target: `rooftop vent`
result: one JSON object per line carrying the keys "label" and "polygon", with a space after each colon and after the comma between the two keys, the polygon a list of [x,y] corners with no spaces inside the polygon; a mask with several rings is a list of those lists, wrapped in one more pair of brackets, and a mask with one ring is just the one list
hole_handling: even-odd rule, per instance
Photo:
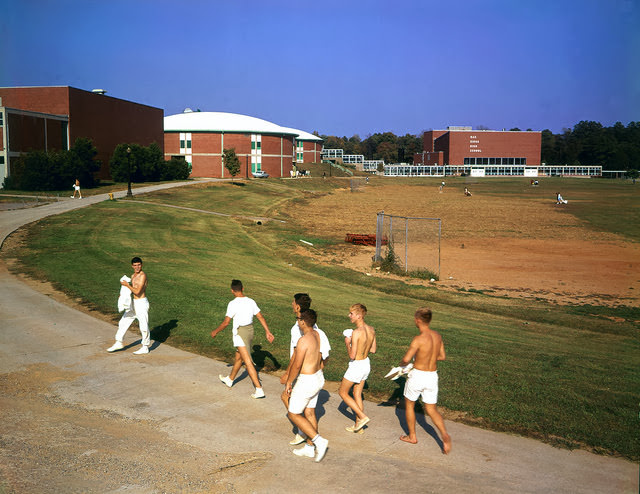
{"label": "rooftop vent", "polygon": [[107,93],[107,91],[103,89],[94,89],[93,88],[92,93],[97,94],[103,95]]}
{"label": "rooftop vent", "polygon": [[190,113],[194,111],[190,108],[185,108],[183,111],[183,113]]}

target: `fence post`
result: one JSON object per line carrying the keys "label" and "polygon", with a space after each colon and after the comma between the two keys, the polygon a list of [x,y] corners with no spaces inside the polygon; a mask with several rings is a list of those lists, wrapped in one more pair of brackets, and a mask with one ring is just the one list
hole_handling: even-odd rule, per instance
{"label": "fence post", "polygon": [[376,238],[376,248],[375,252],[374,261],[379,261],[382,259],[381,252],[382,239],[383,233],[384,211],[382,211],[377,213]]}

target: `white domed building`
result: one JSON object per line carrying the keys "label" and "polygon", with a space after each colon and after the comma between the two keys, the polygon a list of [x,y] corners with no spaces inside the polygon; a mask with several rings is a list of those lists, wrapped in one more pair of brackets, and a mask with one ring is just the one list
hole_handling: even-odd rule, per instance
{"label": "white domed building", "polygon": [[182,157],[191,164],[191,176],[224,178],[230,176],[223,163],[222,156],[225,149],[234,148],[241,165],[240,177],[249,177],[253,172],[263,171],[274,177],[289,176],[296,159],[296,138],[300,131],[285,128],[268,121],[245,115],[221,112],[204,112],[187,110],[181,114],[171,115],[164,118],[164,146],[165,158]]}

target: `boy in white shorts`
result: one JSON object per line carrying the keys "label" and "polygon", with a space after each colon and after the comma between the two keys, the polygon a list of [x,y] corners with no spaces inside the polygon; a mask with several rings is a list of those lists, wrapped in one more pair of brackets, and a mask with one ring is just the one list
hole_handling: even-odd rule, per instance
{"label": "boy in white shorts", "polygon": [[414,316],[414,321],[421,334],[414,337],[407,352],[399,365],[404,368],[414,359],[413,369],[409,372],[404,392],[405,402],[405,415],[409,434],[401,436],[400,440],[413,444],[417,444],[416,429],[415,403],[421,395],[427,413],[440,432],[443,445],[442,450],[444,454],[448,454],[452,448],[451,438],[446,430],[443,419],[436,407],[438,391],[437,361],[445,360],[446,356],[442,338],[439,333],[430,329],[430,323],[432,316],[431,310],[427,308],[422,308],[417,310]]}
{"label": "boy in white shorts", "polygon": [[317,331],[312,330],[317,318],[315,311],[309,309],[298,315],[298,323],[303,335],[299,340],[296,346],[293,358],[294,362],[290,370],[286,383],[286,392],[289,396],[288,417],[307,437],[307,444],[301,448],[292,451],[298,456],[315,458],[315,462],[320,462],[325,456],[328,446],[328,440],[318,434],[317,429],[308,418],[309,412],[315,414],[314,409],[317,402],[318,395],[324,384],[324,378],[322,368],[322,357],[320,351],[320,337]]}
{"label": "boy in white shorts", "polygon": [[[364,322],[364,318],[367,312],[366,307],[362,304],[355,304],[350,307],[349,319],[357,328],[344,331],[345,343],[350,359],[350,363],[341,383],[339,391],[340,396],[347,406],[351,408],[355,415],[355,424],[346,428],[347,432],[359,432],[371,419],[365,415],[362,394],[366,380],[370,372],[370,361],[368,357],[369,353],[375,353],[377,349],[376,337],[374,328]],[[353,398],[348,394],[353,387]]]}
{"label": "boy in white shorts", "polygon": [[233,344],[236,350],[234,363],[230,374],[226,377],[219,374],[219,379],[230,388],[244,362],[250,378],[256,388],[251,397],[255,399],[265,398],[265,394],[259,380],[257,371],[253,363],[250,352],[253,335],[253,317],[256,317],[264,328],[267,340],[271,343],[274,339],[260,310],[254,300],[244,295],[242,281],[232,279],[231,290],[235,298],[228,305],[226,315],[223,321],[211,334],[212,339],[233,320]]}
{"label": "boy in white shorts", "polygon": [[[309,295],[305,293],[295,293],[292,303],[292,308],[297,320],[291,329],[290,356],[290,362],[284,374],[280,379],[281,384],[286,384],[294,360],[293,355],[298,342],[302,335],[297,319],[301,313],[309,309],[312,301]],[[321,367],[323,370],[328,360],[331,347],[328,339],[325,333],[315,323],[313,329],[320,335],[320,351],[322,358],[322,363]],[[316,401],[308,406],[307,418],[318,431],[318,424],[315,412]],[[296,429],[294,438],[290,441],[290,445],[296,445],[300,444],[306,440],[306,435],[300,431]],[[287,409],[289,405],[289,395],[285,389],[281,396],[282,401]]]}

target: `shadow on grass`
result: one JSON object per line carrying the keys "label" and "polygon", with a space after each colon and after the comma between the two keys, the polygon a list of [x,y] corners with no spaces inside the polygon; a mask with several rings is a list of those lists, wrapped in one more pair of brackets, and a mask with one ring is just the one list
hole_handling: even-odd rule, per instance
{"label": "shadow on grass", "polygon": [[177,327],[178,319],[173,319],[163,324],[155,327],[151,330],[151,339],[158,343],[164,343],[170,337],[171,331]]}
{"label": "shadow on grass", "polygon": [[282,366],[277,360],[269,351],[263,350],[261,345],[255,345],[251,348],[253,349],[252,355],[252,359],[256,367],[256,369],[259,373],[265,366],[265,363],[268,358],[272,362],[266,370],[279,370]]}

